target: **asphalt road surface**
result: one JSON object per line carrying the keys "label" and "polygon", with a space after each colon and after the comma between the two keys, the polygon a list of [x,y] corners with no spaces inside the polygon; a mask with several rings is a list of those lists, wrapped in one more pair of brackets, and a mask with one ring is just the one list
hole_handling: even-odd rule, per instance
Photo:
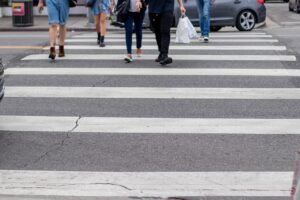
{"label": "asphalt road surface", "polygon": [[299,45],[300,15],[288,12],[287,4],[267,4],[270,19],[265,27],[249,32],[238,32],[230,29],[217,33],[213,33],[209,45],[194,40],[188,45],[172,43],[170,55],[174,57],[174,64],[163,68],[153,61],[157,54],[153,34],[146,30],[144,36],[144,55],[128,65],[122,61],[125,51],[123,32],[110,32],[107,37],[107,48],[96,47],[95,33],[70,33],[66,45],[67,58],[50,62],[47,58],[47,33],[0,33],[0,52],[6,68],[6,96],[0,105],[0,200],[80,199],[89,200],[102,199],[177,199],[238,200],[276,200],[289,199],[294,166],[295,153],[300,147],[300,50]]}

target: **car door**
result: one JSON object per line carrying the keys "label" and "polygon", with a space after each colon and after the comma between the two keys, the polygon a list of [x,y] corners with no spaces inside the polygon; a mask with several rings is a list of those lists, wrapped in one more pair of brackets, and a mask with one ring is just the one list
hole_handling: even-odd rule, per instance
{"label": "car door", "polygon": [[234,25],[236,23],[234,22],[235,16],[235,10],[236,4],[242,3],[240,2],[244,0],[215,0],[212,6],[211,15],[211,24],[217,26],[221,26],[224,24],[230,25]]}
{"label": "car door", "polygon": [[189,18],[191,22],[195,25],[199,25],[199,18],[198,11],[197,7],[196,0],[183,0],[186,10],[186,14]]}

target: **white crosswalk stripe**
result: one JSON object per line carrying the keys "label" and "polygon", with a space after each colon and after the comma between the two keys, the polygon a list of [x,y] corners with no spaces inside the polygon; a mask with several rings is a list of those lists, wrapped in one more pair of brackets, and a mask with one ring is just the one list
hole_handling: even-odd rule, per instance
{"label": "white crosswalk stripe", "polygon": [[[174,44],[174,33],[170,50],[181,54],[172,55],[174,61],[190,61],[187,65],[183,64],[175,67],[163,68],[153,62],[144,66],[142,61],[152,61],[158,56],[152,52],[150,55],[146,50],[157,50],[153,34],[144,34],[143,54],[141,58],[134,57],[135,65],[124,65],[123,59],[126,52],[124,34],[108,33],[106,39],[107,47],[101,48],[95,44],[97,35],[90,33],[78,35],[66,40],[66,57],[57,59],[56,63],[45,66],[45,61],[49,61],[47,52],[25,56],[22,60],[22,65],[6,69],[7,79],[26,78],[19,86],[9,81],[6,87],[6,100],[21,100],[16,107],[25,105],[19,104],[23,100],[32,100],[56,102],[63,99],[71,102],[81,100],[106,100],[110,101],[123,100],[146,102],[147,100],[170,101],[225,101],[233,100],[243,102],[250,101],[254,104],[259,101],[278,101],[291,103],[300,99],[300,89],[291,86],[287,88],[257,87],[226,87],[222,85],[185,87],[180,85],[175,87],[157,85],[148,87],[135,85],[127,87],[113,83],[113,85],[97,87],[84,86],[79,84],[63,86],[57,84],[44,86],[31,84],[27,85],[26,81],[43,81],[45,77],[54,79],[67,77],[71,79],[96,77],[115,76],[120,79],[141,77],[150,79],[154,77],[181,79],[211,76],[230,79],[234,85],[237,78],[277,80],[300,77],[300,69],[287,69],[282,66],[283,61],[294,65],[298,59],[283,45],[275,45],[279,40],[263,32],[232,33],[232,32],[211,33],[210,44],[203,44],[196,39],[192,39],[192,45]],[[27,196],[98,197],[168,197],[172,196],[199,197],[275,197],[289,197],[292,180],[292,172],[279,168],[280,173],[270,169],[241,171],[238,166],[230,171],[186,171],[176,172],[163,170],[159,172],[136,171],[126,172],[90,172],[90,169],[81,171],[58,171],[54,169],[50,171],[0,170],[0,195],[14,195],[23,198]],[[78,114],[52,114],[47,115],[22,113],[3,114],[0,110],[0,131],[25,135],[35,132],[37,136],[50,134],[74,136],[78,135],[98,137],[102,135],[142,136],[188,136],[239,137],[284,136],[300,136],[300,118],[287,118],[275,116],[271,113],[243,118],[231,117],[187,117],[183,112],[181,117],[170,116],[166,117],[151,116],[141,117],[126,115],[126,111],[111,116],[108,111],[105,116],[82,116]],[[86,61],[80,68],[72,67],[74,61]],[[223,61],[229,61],[233,66],[222,66]],[[95,61],[96,65],[90,66],[88,61]],[[204,63],[213,63],[214,66],[203,66]],[[50,112],[52,106],[44,109]],[[249,66],[249,61],[253,61],[253,66]],[[178,109],[171,106],[167,109]],[[76,160],[71,162],[76,166]],[[267,69],[264,63],[269,64]],[[189,54],[189,49],[194,54]]]}
{"label": "white crosswalk stripe", "polygon": [[[227,39],[217,39],[213,38],[209,41],[211,41],[211,43],[275,43],[280,42],[276,39],[239,39],[233,38]],[[91,42],[95,43],[97,41],[94,39],[80,39],[76,38],[74,39],[66,39],[65,43],[86,43]],[[109,38],[104,41],[111,43],[125,43],[124,39],[114,38]],[[151,38],[147,38],[142,40],[144,41],[142,42],[151,42],[155,43],[155,39],[154,38],[150,39]],[[190,42],[193,43],[198,43],[199,45],[199,41],[196,39],[194,39]],[[173,39],[172,43],[174,41]]]}
{"label": "white crosswalk stripe", "polygon": [[6,87],[6,97],[20,97],[43,98],[119,98],[150,99],[300,99],[300,88],[228,88],[166,88],[158,87],[160,88],[140,87]]}
{"label": "white crosswalk stripe", "polygon": [[[231,35],[225,34],[227,35],[213,35],[209,37],[212,38],[272,38],[272,35],[263,35],[261,34],[255,35],[239,34],[241,35],[234,34],[236,35]],[[125,35],[123,34],[110,34],[112,35],[107,35],[106,38],[121,38],[125,39]],[[93,38],[96,36],[92,35],[80,35],[78,36],[74,36],[74,38]],[[144,38],[153,38],[156,36],[152,35],[144,35]],[[175,38],[175,36],[172,36],[172,38]],[[134,37],[135,37],[134,33],[133,36]]]}
{"label": "white crosswalk stripe", "polygon": [[[172,58],[176,60],[202,61],[296,61],[296,57],[291,55],[186,55],[182,54],[180,55],[173,55]],[[58,60],[72,60],[70,61],[79,60],[118,60],[122,61],[124,59],[124,55],[122,54],[69,54],[62,58],[58,58]],[[34,54],[36,55],[31,55],[27,56],[21,60],[27,61],[25,60],[49,60],[48,55],[46,54]],[[148,55],[144,55],[141,57],[135,57],[136,60],[155,60],[158,56],[153,54],[154,55],[146,54]]]}
{"label": "white crosswalk stripe", "polygon": [[[262,50],[267,51],[265,50],[274,51],[285,51],[287,50],[285,46],[187,46],[182,46],[184,45],[178,46],[174,46],[174,45],[170,47],[170,50],[178,50],[182,51],[189,50],[189,51],[194,50],[235,50],[239,51],[244,50],[244,51],[257,50]],[[109,50],[126,50],[126,48],[124,45],[118,46],[120,45],[108,46],[104,48],[99,48],[98,46],[92,45],[66,45],[65,48],[67,50],[100,50],[104,51]],[[157,50],[157,46],[147,45],[143,45],[143,50]],[[48,50],[50,48],[45,46],[44,50]]]}
{"label": "white crosswalk stripe", "polygon": [[290,192],[288,186],[292,180],[292,172],[151,172],[121,172],[117,173],[103,172],[77,172],[31,171],[17,171],[1,170],[0,175],[2,178],[2,182],[0,189],[0,194],[15,195],[39,195],[87,197],[89,196],[96,197],[118,197],[122,196],[147,197],[194,196],[227,196],[231,197],[236,196],[259,197],[288,197]]}
{"label": "white crosswalk stripe", "polygon": [[[239,135],[248,134],[253,134],[257,135],[264,134],[278,134],[282,135],[293,134],[300,135],[300,119],[207,119],[201,118],[197,119],[181,118],[119,118],[83,117],[79,119],[78,117],[66,117],[28,116],[0,116],[0,130],[5,131],[23,131],[58,132],[89,133],[125,133],[148,134],[152,134],[156,133],[161,134],[235,134]],[[80,125],[75,128],[76,123]]]}
{"label": "white crosswalk stripe", "polygon": [[57,68],[46,68],[37,67],[33,68],[10,68],[5,71],[5,75],[79,75],[83,76],[88,75],[113,75],[124,76],[128,75],[137,76],[265,76],[276,77],[280,76],[299,77],[300,75],[300,70],[296,69],[257,69],[253,68],[249,69],[220,68],[203,68],[199,69],[195,68],[176,68],[178,69],[170,68],[112,68],[84,68],[84,71],[80,68],[70,68],[72,67],[64,68],[63,67]]}

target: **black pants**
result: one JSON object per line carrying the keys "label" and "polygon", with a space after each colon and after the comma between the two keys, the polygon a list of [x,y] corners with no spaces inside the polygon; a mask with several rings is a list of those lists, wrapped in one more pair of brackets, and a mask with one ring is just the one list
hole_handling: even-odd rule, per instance
{"label": "black pants", "polygon": [[156,40],[160,54],[167,55],[168,55],[170,42],[171,36],[170,30],[173,23],[173,12],[165,12],[163,13],[157,14],[153,13],[149,13],[150,23],[151,21],[151,26],[155,34]]}

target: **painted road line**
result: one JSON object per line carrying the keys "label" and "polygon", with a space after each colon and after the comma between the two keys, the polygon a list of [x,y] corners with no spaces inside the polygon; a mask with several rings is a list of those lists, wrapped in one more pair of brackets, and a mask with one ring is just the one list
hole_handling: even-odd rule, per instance
{"label": "painted road line", "polygon": [[94,172],[72,171],[25,171],[1,170],[0,173],[1,180],[0,195],[60,196],[81,197],[141,197],[160,197],[164,198],[178,196],[220,196],[261,197],[288,197],[290,193],[290,188],[293,172]]}
{"label": "painted road line", "polygon": [[56,132],[63,133],[67,132],[80,133],[91,133],[132,134],[200,134],[243,135],[251,134],[256,135],[300,135],[300,119],[251,119],[229,118],[122,118],[106,117],[108,118],[96,117],[83,117],[79,119],[79,117],[45,116],[14,116],[2,115],[0,118],[0,131],[31,132],[33,131],[38,132]]}
{"label": "painted road line", "polygon": [[97,99],[110,98],[143,99],[261,99],[300,99],[300,88],[177,88],[145,87],[24,87],[14,87],[6,86],[6,97],[29,98],[93,98]]}
{"label": "painted road line", "polygon": [[[244,33],[238,32],[221,32],[213,33],[215,32],[210,33],[210,36],[229,35],[266,35],[266,33],[264,32],[258,32],[253,31],[249,32],[242,32]],[[109,32],[105,35],[107,36],[114,35],[123,35],[124,37],[125,33],[124,31],[123,34],[118,33],[114,32]],[[83,34],[79,34],[75,36],[88,36],[92,37],[96,35],[95,34],[89,33],[85,33]],[[153,32],[150,31],[146,32],[144,30],[143,35],[154,35]],[[135,35],[134,33],[133,36]]]}
{"label": "painted road line", "polygon": [[[213,35],[209,37],[211,38],[272,38],[272,35],[247,35],[241,34],[239,35]],[[118,38],[125,39],[125,34],[109,34],[104,38]],[[96,38],[96,36],[94,35],[79,35],[77,36],[72,37],[74,38]],[[143,38],[155,38],[155,35],[149,35],[145,34],[144,33]],[[173,38],[175,38],[175,35],[170,36]],[[135,35],[132,36],[135,37]]]}
{"label": "painted road line", "polygon": [[296,21],[291,21],[293,22],[282,22],[279,24],[286,25],[300,25],[300,22]]}
{"label": "painted road line", "polygon": [[[200,61],[296,61],[296,57],[291,55],[172,55],[173,60],[179,60]],[[61,58],[57,58],[57,60],[72,60],[70,61],[79,60],[116,60],[123,61],[125,55],[121,54],[67,54],[66,57]],[[48,55],[46,54],[35,54],[33,55],[29,55],[21,60],[49,60]],[[134,60],[155,60],[157,57],[157,55],[152,55],[148,54],[141,57],[135,57]]]}
{"label": "painted road line", "polygon": [[[244,50],[248,51],[251,50],[261,50],[280,51],[284,51],[288,49],[284,46],[190,46],[184,45],[176,46],[172,45],[174,46],[170,46],[170,50],[221,50],[239,50],[237,51]],[[67,45],[66,44],[65,49],[70,50],[96,50],[100,51],[111,50],[124,50],[126,49],[125,45],[113,45],[107,46],[104,48],[99,48],[99,46],[93,45]],[[143,45],[143,50],[157,50],[157,46],[151,45]],[[48,50],[50,48],[45,46],[44,50]]]}
{"label": "painted road line", "polygon": [[[273,43],[280,42],[276,39],[211,39],[210,42],[213,43]],[[66,41],[64,42],[71,43],[81,43],[92,42],[96,43],[96,40],[94,39],[66,39]],[[118,43],[123,42],[125,45],[125,39],[109,38],[104,41],[112,43]],[[147,39],[143,39],[143,42],[156,42],[154,38],[153,39],[145,38]],[[192,40],[191,39],[191,43],[198,43],[200,42],[196,39]]]}
{"label": "painted road line", "polygon": [[133,68],[84,68],[84,70],[81,68],[74,68],[71,67],[67,68],[9,68],[5,70],[5,75],[69,75],[78,75],[82,76],[87,75],[104,75],[102,76],[110,75],[127,76],[125,75],[136,76],[279,76],[300,77],[300,70],[296,69],[245,69],[223,68],[201,68],[197,69],[193,68]]}
{"label": "painted road line", "polygon": [[0,45],[0,49],[42,49],[45,47],[43,46],[21,46],[7,45]]}

